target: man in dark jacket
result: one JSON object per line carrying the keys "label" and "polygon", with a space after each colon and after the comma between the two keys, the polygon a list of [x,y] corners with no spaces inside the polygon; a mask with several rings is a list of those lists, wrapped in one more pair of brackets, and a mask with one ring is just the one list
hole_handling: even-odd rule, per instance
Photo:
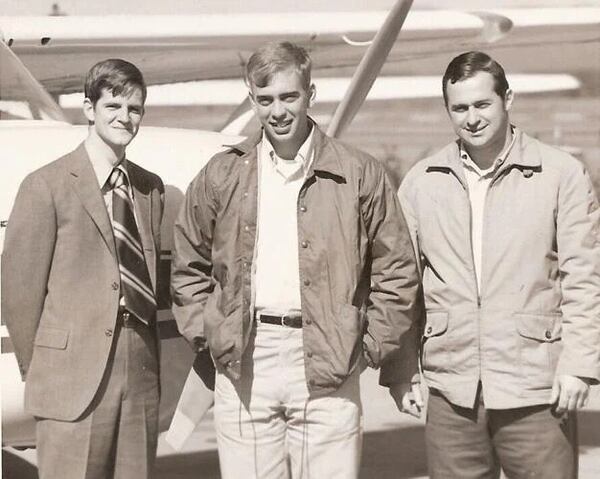
{"label": "man in dark jacket", "polygon": [[368,155],[324,135],[306,113],[316,94],[310,78],[311,62],[305,50],[288,42],[264,46],[250,57],[245,74],[253,107],[263,127],[260,134],[215,156],[191,183],[176,224],[172,280],[174,311],[181,332],[196,349],[209,348],[216,363],[215,418],[222,476],[226,479],[243,477],[284,478],[289,464],[293,477],[353,478],[358,475],[361,446],[361,411],[358,376],[366,364],[378,368],[398,347],[415,318],[419,283],[410,240],[395,193],[381,165]]}

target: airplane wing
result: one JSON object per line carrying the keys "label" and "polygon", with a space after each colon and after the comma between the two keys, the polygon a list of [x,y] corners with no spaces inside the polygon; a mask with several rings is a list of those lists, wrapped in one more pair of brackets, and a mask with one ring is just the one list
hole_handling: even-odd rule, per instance
{"label": "airplane wing", "polygon": [[[328,70],[341,67],[354,68],[359,62],[384,20],[387,12],[338,12],[162,16],[44,17],[0,17],[0,28],[3,39],[52,95],[80,91],[84,73],[95,62],[104,58],[117,56],[133,61],[143,72],[149,85],[195,80],[237,78],[241,77],[243,66],[250,53],[266,42],[285,38],[303,45],[309,49],[317,71],[327,74]],[[468,49],[505,52],[513,48],[521,49],[542,47],[549,52],[553,44],[558,48],[597,48],[600,41],[600,8],[545,8],[463,13],[455,11],[411,11],[389,55],[384,73],[399,67],[404,74],[439,74],[451,54]],[[513,72],[560,72],[568,69],[564,62],[573,62],[578,67],[598,68],[598,56],[560,55],[561,63],[546,57],[543,61],[536,55],[521,55],[524,59],[516,66],[514,57],[507,64]]]}

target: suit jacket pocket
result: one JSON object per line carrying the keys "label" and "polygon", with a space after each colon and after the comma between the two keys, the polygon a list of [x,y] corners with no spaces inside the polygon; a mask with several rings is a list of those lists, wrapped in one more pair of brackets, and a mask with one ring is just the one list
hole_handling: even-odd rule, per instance
{"label": "suit jacket pocket", "polygon": [[39,326],[34,343],[36,347],[42,347],[62,350],[66,349],[68,343],[69,331],[64,329],[45,326]]}

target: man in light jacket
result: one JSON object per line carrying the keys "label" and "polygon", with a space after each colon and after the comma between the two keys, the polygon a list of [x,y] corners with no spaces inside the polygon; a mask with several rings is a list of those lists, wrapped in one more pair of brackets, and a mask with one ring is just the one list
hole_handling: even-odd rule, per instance
{"label": "man in light jacket", "polygon": [[[577,462],[575,412],[586,403],[589,385],[598,382],[600,359],[600,259],[598,202],[584,166],[570,155],[530,137],[508,121],[513,98],[502,67],[483,52],[467,52],[451,61],[442,80],[445,104],[458,139],[434,155],[416,164],[404,179],[399,194],[417,254],[425,294],[426,320],[417,335],[422,371],[430,391],[426,431],[430,476],[434,478],[494,478],[503,469],[508,477],[570,478],[576,476]],[[394,365],[389,363],[382,372],[382,380],[400,405]]]}
{"label": "man in light jacket", "polygon": [[215,422],[222,478],[254,477],[263,479],[287,477],[288,463],[293,478],[349,478],[358,477],[362,436],[359,375],[366,363],[377,368],[394,352],[416,317],[420,289],[414,254],[395,192],[382,167],[374,158],[325,135],[306,113],[316,94],[310,75],[311,61],[304,49],[287,42],[266,45],[248,59],[246,76],[252,104],[263,129],[258,135],[215,156],[191,183],[175,226],[172,283],[175,316],[182,334],[199,351],[207,344],[216,363]]}

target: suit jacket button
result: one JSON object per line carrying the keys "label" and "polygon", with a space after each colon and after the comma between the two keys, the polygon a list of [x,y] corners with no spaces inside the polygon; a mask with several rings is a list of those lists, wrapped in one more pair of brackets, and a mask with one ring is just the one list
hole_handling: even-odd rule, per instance
{"label": "suit jacket button", "polygon": [[111,337],[113,333],[112,329],[107,329],[105,330],[105,334],[107,337]]}
{"label": "suit jacket button", "polygon": [[433,327],[429,326],[426,331],[427,334],[431,334],[432,332],[432,328]]}
{"label": "suit jacket button", "polygon": [[545,336],[547,339],[551,339],[552,338],[552,334],[551,331],[547,330],[545,332]]}
{"label": "suit jacket button", "polygon": [[111,286],[114,291],[115,289],[115,291],[119,289],[119,284],[117,282],[113,282]]}

